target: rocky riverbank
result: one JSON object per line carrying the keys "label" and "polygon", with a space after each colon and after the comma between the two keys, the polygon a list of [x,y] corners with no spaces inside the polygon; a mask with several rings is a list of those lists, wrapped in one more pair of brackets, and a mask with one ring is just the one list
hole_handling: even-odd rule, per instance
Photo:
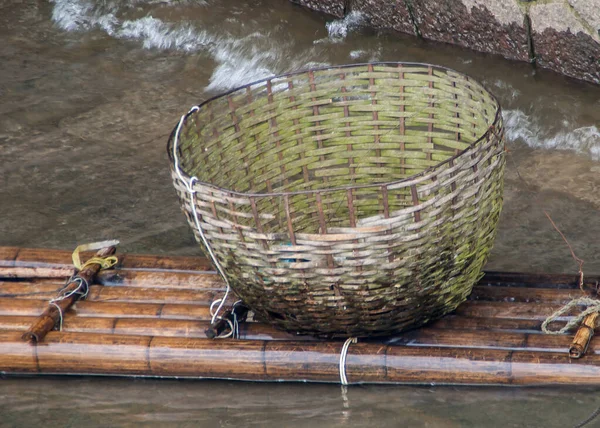
{"label": "rocky riverbank", "polygon": [[374,28],[392,30],[410,34],[429,40],[454,44],[482,52],[498,54],[510,59],[530,62],[574,78],[600,84],[600,0],[377,0],[291,0],[296,3],[340,18],[352,12],[361,12],[368,24]]}

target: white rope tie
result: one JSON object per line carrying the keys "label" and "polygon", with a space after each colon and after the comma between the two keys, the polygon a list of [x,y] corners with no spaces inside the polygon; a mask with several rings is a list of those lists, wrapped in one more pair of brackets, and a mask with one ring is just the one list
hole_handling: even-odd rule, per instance
{"label": "white rope tie", "polygon": [[75,277],[71,277],[66,283],[65,287],[73,283],[78,283],[78,286],[74,289],[66,293],[60,295],[50,300],[49,299],[49,304],[56,307],[59,313],[59,331],[62,331],[63,327],[63,312],[60,306],[56,302],[64,300],[76,294],[79,294],[81,299],[85,299],[89,292],[89,285],[87,281],[81,277],[77,276]]}
{"label": "white rope tie", "polygon": [[[216,319],[221,319],[218,315],[226,301],[230,291],[230,285],[228,280],[207,239],[200,224],[196,207],[196,201],[194,183],[198,180],[196,176],[191,177],[189,181],[182,175],[179,165],[179,160],[177,154],[177,149],[179,136],[183,123],[188,115],[195,111],[199,110],[199,106],[193,106],[187,114],[182,115],[178,125],[174,136],[173,151],[174,165],[175,171],[190,195],[192,211],[196,227],[204,245],[208,252],[213,263],[226,284],[226,290],[224,296],[220,299],[215,300],[211,305],[211,324],[215,323]],[[212,308],[218,301],[218,306],[214,314]],[[234,330],[232,325],[232,332]]]}
{"label": "white rope tie", "polygon": [[235,329],[234,324],[231,320],[227,319],[224,320],[228,323],[230,330],[227,334],[218,336],[216,337],[222,339],[233,337],[235,340]]}
{"label": "white rope tie", "polygon": [[343,346],[340,354],[339,367],[340,380],[341,384],[345,386],[349,384],[346,376],[346,362],[347,354],[351,343],[357,343],[358,339],[355,337],[352,338],[348,338],[345,342]]}
{"label": "white rope tie", "polygon": [[[230,329],[228,333],[224,335],[221,335],[217,337],[222,339],[231,337],[234,339],[239,339],[239,324],[237,316],[235,309],[236,305],[242,302],[242,300],[238,300],[233,304],[231,314],[233,317],[233,321],[228,318],[224,319],[228,324]],[[223,299],[218,299],[213,301],[210,306],[210,311],[212,317],[214,313],[213,310],[214,306]],[[222,319],[224,318],[218,317]]]}
{"label": "white rope tie", "polygon": [[66,285],[73,283],[78,283],[78,286],[74,289],[64,294],[62,294],[50,300],[51,304],[52,303],[63,300],[72,296],[79,293],[81,299],[85,299],[89,293],[89,285],[87,281],[81,277],[77,276],[69,279]]}
{"label": "white rope tie", "polygon": [[237,339],[239,339],[239,324],[236,311],[235,312],[236,305],[242,302],[243,301],[239,300],[238,301],[234,303],[232,311],[233,318],[232,331],[232,338]]}
{"label": "white rope tie", "polygon": [[57,309],[59,313],[59,331],[62,331],[63,327],[63,314],[62,310],[59,305],[52,301],[50,301],[49,304],[55,306]]}

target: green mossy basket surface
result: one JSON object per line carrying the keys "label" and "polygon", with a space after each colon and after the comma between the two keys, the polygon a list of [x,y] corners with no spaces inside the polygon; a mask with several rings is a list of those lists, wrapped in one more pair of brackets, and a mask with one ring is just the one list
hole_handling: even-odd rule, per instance
{"label": "green mossy basket surface", "polygon": [[492,246],[502,203],[504,166],[505,162],[502,120],[498,101],[476,81],[458,72],[432,65],[407,63],[379,63],[330,67],[280,76],[253,83],[205,102],[183,120],[176,149],[182,178],[193,181],[193,198],[175,169],[173,150],[176,129],[172,133],[168,146],[174,184],[189,222],[199,240],[191,205],[194,201],[203,232],[236,294],[261,318],[288,331],[334,337],[387,335],[421,325],[453,310],[471,293]]}

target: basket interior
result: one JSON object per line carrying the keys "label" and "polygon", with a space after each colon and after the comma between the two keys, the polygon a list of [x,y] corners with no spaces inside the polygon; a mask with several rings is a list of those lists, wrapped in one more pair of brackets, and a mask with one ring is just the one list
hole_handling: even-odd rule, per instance
{"label": "basket interior", "polygon": [[[370,186],[407,179],[449,160],[469,147],[487,132],[493,124],[499,107],[493,97],[481,86],[464,75],[435,66],[402,64],[370,64],[311,71],[269,79],[234,91],[206,102],[185,121],[179,138],[178,152],[182,170],[202,182],[234,192],[258,194],[257,203],[261,212],[282,213],[284,198],[276,194],[287,192],[287,209],[292,211],[296,229],[311,233],[319,231],[319,222],[315,220],[316,206],[321,204],[328,227],[348,227],[368,218],[404,208],[413,204],[410,187],[386,188],[384,195]],[[275,213],[273,220],[264,225],[268,231],[286,231],[286,222]],[[348,206],[348,187],[353,187],[352,206]]]}

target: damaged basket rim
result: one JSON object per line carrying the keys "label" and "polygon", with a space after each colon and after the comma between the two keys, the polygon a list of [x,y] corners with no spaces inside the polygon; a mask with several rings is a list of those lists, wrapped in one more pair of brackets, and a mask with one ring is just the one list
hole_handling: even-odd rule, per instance
{"label": "damaged basket rim", "polygon": [[[276,75],[257,80],[216,95],[195,106],[183,116],[180,131],[190,116],[196,113],[204,106],[216,100],[227,96],[240,90],[245,89],[264,82],[300,75],[312,72],[368,66],[418,66],[429,67],[443,71],[455,73],[465,77],[468,81],[472,81],[486,91],[496,105],[496,110],[493,122],[483,134],[464,149],[433,166],[427,168],[417,173],[401,179],[387,182],[364,184],[351,184],[314,190],[304,190],[281,192],[265,192],[257,193],[236,191],[194,178],[194,185],[200,185],[235,196],[256,197],[288,196],[319,193],[323,194],[351,189],[362,189],[396,185],[412,181],[429,173],[448,163],[453,161],[469,152],[492,133],[501,117],[501,106],[498,100],[488,88],[469,75],[445,66],[416,62],[384,61],[382,62],[375,62],[335,65],[316,68],[311,68],[293,72]],[[175,160],[173,154],[173,147],[179,126],[176,125],[169,136],[167,147],[168,158],[172,165]],[[192,178],[183,167],[179,164],[179,171],[189,182]]]}

